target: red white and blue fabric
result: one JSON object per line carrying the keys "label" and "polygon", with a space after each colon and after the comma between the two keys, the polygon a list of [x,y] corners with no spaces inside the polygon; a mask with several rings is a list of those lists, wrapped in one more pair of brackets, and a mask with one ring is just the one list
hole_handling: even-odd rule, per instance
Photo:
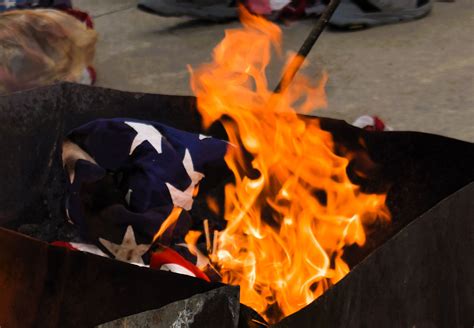
{"label": "red white and blue fabric", "polygon": [[167,229],[163,237],[163,244],[168,246],[182,243],[192,224],[192,220],[188,212],[192,208],[197,186],[202,179],[217,167],[225,164],[223,159],[228,147],[227,142],[206,136],[183,131],[155,122],[123,118],[96,120],[71,131],[67,138],[79,146],[90,155],[94,162],[81,159],[77,160],[72,181],[67,182],[67,194],[66,211],[70,220],[78,226],[83,239],[98,246],[102,251],[117,259],[140,264],[150,263],[151,257],[149,249],[155,234],[176,206],[183,209],[176,223]]}
{"label": "red white and blue fabric", "polygon": [[352,125],[368,131],[392,131],[393,129],[389,126],[386,125],[384,121],[377,116],[364,115],[359,117],[352,123]]}
{"label": "red white and blue fabric", "polygon": [[[132,262],[132,264],[149,267],[152,269],[172,272],[202,279],[209,282],[209,278],[201,270],[191,263],[183,258],[182,256],[172,249],[166,246],[155,251],[151,254],[150,266]],[[66,248],[75,251],[80,251],[89,253],[104,257],[109,257],[104,252],[95,245],[82,243],[57,241],[50,244],[52,245]]]}

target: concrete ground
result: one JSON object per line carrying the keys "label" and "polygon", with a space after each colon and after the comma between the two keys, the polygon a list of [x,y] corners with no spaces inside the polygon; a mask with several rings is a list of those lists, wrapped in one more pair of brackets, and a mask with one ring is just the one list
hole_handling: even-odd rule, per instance
{"label": "concrete ground", "polygon": [[[317,72],[323,67],[329,74],[328,90],[329,108],[316,115],[340,118],[351,121],[358,116],[366,113],[379,115],[397,130],[415,130],[439,134],[474,142],[474,0],[457,0],[453,3],[436,3],[433,12],[427,17],[417,21],[380,27],[362,31],[352,32],[326,31],[308,58],[313,63],[305,70]],[[224,24],[209,24],[185,18],[168,18],[147,14],[136,9],[137,0],[75,0],[74,4],[94,16],[100,38],[97,51],[98,85],[122,90],[170,94],[190,95],[187,64],[197,67],[201,63],[209,61],[212,49],[223,37],[225,29],[239,27],[239,22]],[[297,50],[308,33],[314,20],[304,20],[283,27],[284,50]],[[279,76],[280,65],[273,65],[269,73],[271,85],[275,85]]]}

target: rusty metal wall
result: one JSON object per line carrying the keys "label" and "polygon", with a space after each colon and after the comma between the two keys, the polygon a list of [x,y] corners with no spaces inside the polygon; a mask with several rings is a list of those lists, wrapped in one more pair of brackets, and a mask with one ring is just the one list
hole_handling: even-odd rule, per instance
{"label": "rusty metal wall", "polygon": [[136,313],[159,308],[170,303],[223,286],[218,283],[208,283],[202,280],[169,272],[149,269],[82,252],[72,251],[65,248],[52,246],[5,229],[0,228],[0,325],[7,328],[22,327],[90,327]]}

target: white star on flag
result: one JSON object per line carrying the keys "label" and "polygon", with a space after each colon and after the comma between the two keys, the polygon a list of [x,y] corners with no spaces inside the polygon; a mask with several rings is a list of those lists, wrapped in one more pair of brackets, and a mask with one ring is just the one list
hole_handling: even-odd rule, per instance
{"label": "white star on flag", "polygon": [[194,189],[194,185],[192,184],[184,191],[179,190],[169,183],[165,183],[168,189],[172,199],[174,206],[183,208],[184,209],[189,211],[192,207],[193,201],[193,197],[192,199]]}
{"label": "white star on flag", "polygon": [[202,134],[199,134],[199,140],[203,140],[206,139],[211,138],[213,137]]}
{"label": "white star on flag", "polygon": [[184,157],[182,162],[185,169],[190,178],[191,178],[192,182],[191,184],[194,186],[203,178],[204,178],[204,174],[201,173],[194,170],[194,167],[191,155],[188,149],[187,150],[186,148]]}
{"label": "white star on flag", "polygon": [[99,238],[100,243],[112,253],[116,259],[121,261],[128,262],[140,265],[144,265],[142,257],[148,250],[150,247],[150,245],[143,244],[137,245],[135,238],[135,234],[131,225],[130,224],[127,228],[121,244],[119,245],[113,243],[109,241],[102,238]]}
{"label": "white star on flag", "polygon": [[169,183],[165,183],[170,193],[174,206],[180,207],[186,210],[192,209],[194,188],[204,176],[202,173],[195,171],[191,155],[187,148],[182,162],[185,169],[187,173],[191,179],[191,183],[187,189],[183,191],[178,189]]}
{"label": "white star on flag", "polygon": [[129,154],[131,155],[135,149],[145,141],[148,141],[155,150],[160,154],[162,153],[162,135],[156,128],[151,125],[142,123],[125,121],[124,123],[134,129],[137,133],[137,134],[132,143]]}

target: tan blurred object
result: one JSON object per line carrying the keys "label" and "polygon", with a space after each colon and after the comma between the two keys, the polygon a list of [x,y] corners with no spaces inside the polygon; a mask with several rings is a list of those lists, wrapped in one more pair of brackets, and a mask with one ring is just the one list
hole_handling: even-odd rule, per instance
{"label": "tan blurred object", "polygon": [[94,57],[97,34],[75,18],[58,10],[42,9],[35,10],[20,10],[10,11],[0,14],[0,94],[48,84],[58,81],[80,81],[85,68],[91,65]]}

